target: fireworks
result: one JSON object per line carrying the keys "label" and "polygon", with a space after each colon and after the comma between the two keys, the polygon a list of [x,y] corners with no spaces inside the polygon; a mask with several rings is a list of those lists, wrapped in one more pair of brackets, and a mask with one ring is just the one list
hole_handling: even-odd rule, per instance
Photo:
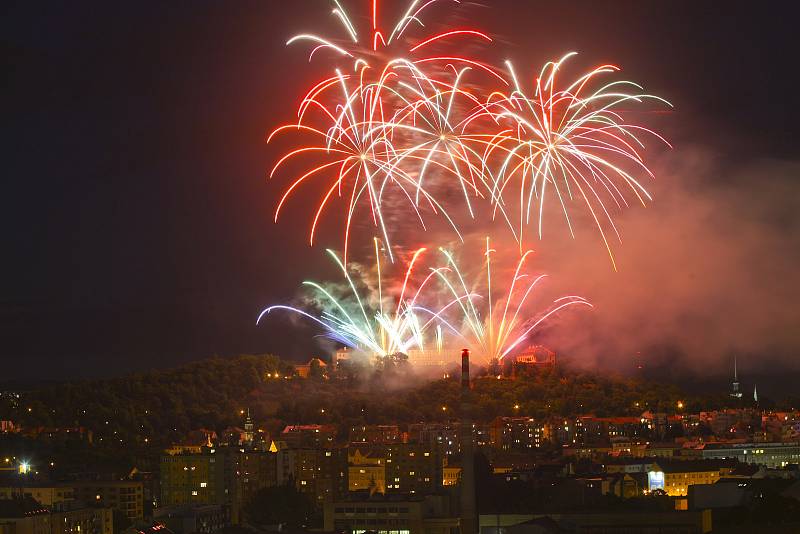
{"label": "fireworks", "polygon": [[476,29],[456,29],[425,35],[417,39],[415,43],[409,44],[408,39],[414,28],[425,28],[423,21],[425,14],[437,4],[459,4],[458,0],[412,0],[392,26],[390,32],[385,32],[381,27],[382,12],[379,0],[372,0],[370,20],[371,28],[366,32],[360,31],[339,0],[333,0],[333,14],[341,24],[346,39],[327,38],[314,34],[299,34],[288,40],[287,45],[299,42],[308,42],[312,46],[309,56],[309,63],[318,51],[327,50],[332,51],[335,58],[345,58],[353,62],[353,71],[357,71],[365,66],[370,67],[373,59],[381,59],[387,55],[407,57],[411,56],[420,62],[457,61],[480,64],[468,58],[452,57],[422,56],[432,45],[444,42],[469,39],[487,42],[493,41],[488,35]]}
{"label": "fireworks", "polygon": [[317,316],[296,307],[281,305],[266,308],[258,318],[259,322],[266,315],[276,310],[285,310],[302,316],[316,323],[324,328],[328,337],[351,348],[382,357],[400,353],[406,354],[410,349],[424,349],[424,334],[433,321],[418,315],[417,303],[420,295],[432,278],[430,274],[413,289],[415,266],[426,250],[422,247],[413,253],[402,278],[402,283],[396,286],[387,287],[381,257],[379,241],[375,238],[375,269],[369,274],[346,266],[335,252],[327,251],[342,272],[345,282],[345,289],[327,288],[318,282],[306,281],[303,285],[312,289],[316,295],[316,302],[322,312]]}
{"label": "fireworks", "polygon": [[[425,223],[418,204],[422,197],[434,212],[442,214],[450,223],[458,235],[457,227],[440,202],[423,187],[421,180],[415,179],[409,170],[398,164],[406,157],[396,149],[394,139],[398,123],[386,120],[385,102],[386,82],[396,74],[386,70],[375,83],[366,83],[363,77],[346,76],[337,71],[337,76],[323,85],[315,87],[304,99],[300,109],[300,122],[296,125],[285,125],[275,130],[268,140],[278,133],[294,130],[306,132],[313,141],[308,145],[292,150],[281,158],[272,169],[271,176],[283,165],[297,156],[320,156],[325,160],[295,179],[279,201],[275,215],[276,222],[286,199],[303,183],[318,176],[323,176],[328,180],[311,225],[310,244],[314,243],[314,235],[322,215],[334,195],[348,197],[345,219],[344,256],[346,260],[349,247],[351,226],[358,207],[364,202],[369,206],[372,221],[391,250],[391,242],[387,222],[383,212],[385,198],[394,189],[403,198],[407,199],[411,210],[424,229]],[[318,111],[326,130],[303,124],[311,108]],[[333,87],[341,88],[340,99],[333,99],[333,104],[326,103],[325,94]],[[410,63],[398,61],[391,65],[403,65],[417,72]],[[399,92],[393,91],[397,99],[403,98]]]}
{"label": "fireworks", "polygon": [[641,152],[645,145],[640,139],[641,134],[649,134],[666,143],[664,139],[651,130],[628,121],[621,106],[649,99],[669,104],[656,96],[641,93],[641,86],[629,81],[612,81],[595,88],[595,81],[604,75],[619,71],[618,66],[600,65],[562,88],[559,84],[559,73],[567,59],[576,54],[571,52],[558,61],[547,63],[536,79],[532,93],[527,96],[518,80],[511,63],[506,62],[515,87],[510,94],[495,92],[490,95],[486,106],[475,114],[473,118],[489,115],[503,130],[498,133],[484,155],[488,159],[497,154],[501,163],[494,177],[491,197],[498,207],[507,206],[506,196],[518,195],[518,221],[516,235],[521,245],[525,228],[534,221],[540,239],[545,200],[549,194],[555,198],[573,237],[574,231],[566,204],[576,198],[585,204],[598,228],[612,261],[613,256],[602,222],[607,222],[619,240],[619,234],[607,206],[608,198],[619,209],[629,204],[623,191],[627,189],[642,204],[651,198],[647,190],[635,177],[630,167],[652,177],[652,173],[645,163]]}
{"label": "fireworks", "polygon": [[[337,342],[382,356],[433,346],[443,351],[457,339],[467,341],[488,360],[501,360],[520,346],[547,318],[567,307],[592,305],[580,296],[561,297],[539,312],[533,303],[546,276],[529,274],[531,234],[541,239],[551,203],[574,238],[575,228],[572,204],[583,205],[597,228],[615,269],[610,234],[620,239],[613,215],[634,201],[645,204],[651,197],[640,177],[654,177],[644,160],[645,139],[663,137],[633,120],[629,105],[647,102],[667,103],[633,82],[607,79],[620,68],[603,64],[563,84],[570,54],[545,65],[530,85],[520,81],[510,61],[501,70],[463,53],[465,41],[488,46],[493,40],[477,28],[459,28],[430,32],[422,22],[436,4],[459,4],[457,0],[412,0],[386,30],[381,23],[386,17],[378,0],[371,2],[370,29],[358,28],[339,0],[333,0],[333,14],[341,26],[343,39],[307,33],[290,38],[287,44],[310,43],[309,63],[318,55],[328,60],[329,72],[306,91],[297,108],[297,120],[274,129],[267,142],[291,134],[297,144],[277,160],[270,173],[271,178],[295,172],[276,205],[275,221],[301,186],[319,191],[310,219],[309,243],[313,246],[323,220],[335,209],[344,225],[340,256],[328,250],[346,281],[344,293],[315,282],[304,282],[316,295],[318,315],[290,306],[268,307],[258,319],[275,310],[289,310],[317,323]],[[480,224],[501,219],[518,245],[499,255],[486,238],[484,269],[477,282],[459,266],[453,253],[440,247],[445,265],[421,270],[418,265],[428,246],[414,249],[400,278],[385,272],[397,270],[395,251],[424,242],[423,233],[407,230],[409,223],[428,233],[433,217],[462,242],[464,219]],[[349,257],[354,239],[363,236],[375,239],[375,267],[370,276],[352,269]],[[458,44],[459,54],[434,54],[434,50]],[[498,270],[499,264],[516,266]]]}
{"label": "fireworks", "polygon": [[484,275],[471,285],[467,283],[466,277],[452,253],[441,249],[446,259],[446,267],[435,270],[461,312],[462,325],[459,331],[450,326],[451,330],[473,346],[476,353],[483,355],[487,361],[500,361],[526,340],[548,318],[565,308],[572,306],[593,306],[585,299],[578,296],[565,296],[555,299],[548,309],[534,313],[532,299],[548,275],[533,275],[527,271],[527,263],[533,251],[526,251],[518,260],[513,269],[493,273],[492,256],[498,252],[490,247],[490,239],[486,237]]}

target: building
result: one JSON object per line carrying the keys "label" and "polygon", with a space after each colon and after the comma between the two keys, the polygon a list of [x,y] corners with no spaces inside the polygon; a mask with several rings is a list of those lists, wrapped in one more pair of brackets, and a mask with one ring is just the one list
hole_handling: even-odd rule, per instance
{"label": "building", "polygon": [[399,443],[386,446],[386,487],[387,493],[400,493],[425,495],[437,493],[441,490],[443,478],[443,458],[440,448],[434,445],[422,443]]}
{"label": "building", "polygon": [[579,418],[575,421],[577,442],[583,445],[605,444],[617,438],[640,439],[650,435],[647,420],[642,417],[604,417],[584,416]]}
{"label": "building", "polygon": [[[382,493],[386,493],[386,477],[385,450],[377,447],[370,448],[365,444],[360,446],[356,446],[353,452],[349,452],[353,447],[348,450],[348,490],[352,492],[366,490],[373,492]],[[362,448],[366,453],[362,453]]]}
{"label": "building", "polygon": [[503,451],[518,450],[528,450],[542,447],[549,438],[549,429],[546,424],[537,421],[529,417],[497,417],[490,423],[488,433],[490,447]]}
{"label": "building", "polygon": [[423,444],[430,447],[437,447],[447,456],[460,452],[460,430],[458,425],[449,423],[416,423],[409,425],[408,431],[408,441]]}
{"label": "building", "polygon": [[327,368],[327,364],[319,358],[310,358],[309,363],[303,364],[295,365],[295,373],[302,378],[306,378],[316,376],[323,376]]}
{"label": "building", "polygon": [[327,504],[324,510],[324,530],[328,532],[335,531],[350,534],[362,534],[366,532],[374,532],[378,534],[450,534],[458,529],[459,519],[450,509],[450,497],[445,495],[436,495],[416,496],[404,494],[370,496],[365,493],[353,494],[346,499]]}
{"label": "building", "polygon": [[75,499],[89,504],[93,503],[112,508],[122,512],[129,520],[141,520],[144,516],[144,493],[142,481],[120,480],[122,481],[82,481],[69,483],[74,490]]}
{"label": "building", "polygon": [[442,482],[443,486],[454,486],[459,484],[461,479],[461,472],[462,470],[460,466],[443,466],[443,480]]}
{"label": "building", "polygon": [[398,425],[359,425],[350,428],[349,437],[349,442],[354,443],[383,444],[395,443],[403,440],[404,436],[401,432]]}
{"label": "building", "polygon": [[310,448],[308,449],[292,449],[291,453],[294,457],[294,477],[296,488],[301,492],[306,494],[320,507],[324,504],[343,497],[348,492],[348,462],[347,449],[341,448],[322,449],[318,448]]}
{"label": "building", "polygon": [[113,510],[108,507],[85,507],[82,505],[79,507],[72,507],[61,510],[57,508],[51,512],[51,525],[50,534],[113,534]]}
{"label": "building", "polygon": [[113,534],[113,513],[110,508],[100,507],[87,508],[76,503],[61,502],[51,508],[46,507],[30,497],[17,498],[0,500],[0,531],[9,534]]}
{"label": "building", "polygon": [[620,458],[607,458],[602,465],[603,470],[608,474],[623,473],[629,474],[636,473],[647,473],[657,469],[657,459],[653,458],[622,457]]}
{"label": "building", "polygon": [[678,497],[687,497],[690,486],[701,484],[713,484],[719,480],[721,476],[729,473],[732,468],[722,466],[718,463],[714,462],[685,460],[687,461],[668,462],[660,461],[654,463],[647,475],[647,490],[651,492],[662,489],[667,495]]}
{"label": "building", "polygon": [[706,443],[696,447],[700,452],[700,457],[704,459],[716,459],[733,458],[742,463],[755,464],[771,468],[781,468],[791,464],[800,464],[800,443],[782,443],[775,442],[771,443]]}
{"label": "building", "polygon": [[275,452],[246,450],[239,453],[238,475],[235,479],[237,485],[235,489],[239,500],[243,506],[249,503],[255,493],[262,488],[278,485],[278,476],[277,471],[278,456]]}
{"label": "building", "polygon": [[50,534],[51,522],[50,512],[47,508],[30,497],[0,500],[0,532],[12,534]]}
{"label": "building", "polygon": [[456,363],[456,357],[454,356],[457,352],[445,350],[430,349],[430,350],[413,349],[408,351],[408,363],[415,367],[444,368]]}
{"label": "building", "polygon": [[0,500],[8,500],[24,498],[28,499],[32,499],[44,507],[51,508],[57,505],[75,500],[75,493],[73,488],[62,484],[31,485],[27,485],[14,487],[10,486],[0,487]]}
{"label": "building", "polygon": [[531,345],[515,356],[515,371],[525,369],[543,367],[552,367],[556,365],[556,354],[552,351],[541,345]]}
{"label": "building", "polygon": [[241,510],[251,495],[260,488],[278,483],[278,462],[277,453],[266,451],[248,451],[243,448],[233,447],[220,447],[218,448],[204,448],[202,454],[166,454],[161,457],[160,467],[161,477],[161,505],[168,507],[187,505],[220,505],[228,508],[230,519],[233,524],[239,524]]}
{"label": "building", "polygon": [[[536,532],[573,532],[602,534],[613,533],[704,534],[712,531],[712,515],[710,510],[698,511],[644,512],[599,512],[552,514],[488,514],[479,516],[479,524],[480,534],[524,534]],[[536,531],[537,526],[543,527]]]}
{"label": "building", "polygon": [[182,505],[162,508],[155,510],[153,520],[165,525],[171,531],[177,534],[192,534],[197,533],[210,534],[218,531],[231,524],[227,508],[219,505]]}
{"label": "building", "polygon": [[190,504],[221,504],[227,501],[227,496],[230,490],[226,492],[226,472],[230,470],[225,465],[226,456],[222,454],[217,455],[215,448],[209,448],[198,454],[194,453],[186,454],[167,454],[162,456],[160,464],[161,484],[161,506],[172,506]]}
{"label": "building", "polygon": [[336,435],[336,427],[333,425],[290,425],[285,427],[281,433],[280,441],[284,442],[286,447],[291,448],[310,448],[329,447],[333,445]]}

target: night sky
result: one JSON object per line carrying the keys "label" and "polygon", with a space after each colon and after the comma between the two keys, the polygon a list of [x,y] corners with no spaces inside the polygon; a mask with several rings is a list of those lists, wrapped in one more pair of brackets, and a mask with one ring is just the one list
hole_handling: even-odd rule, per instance
{"label": "night sky", "polygon": [[[274,352],[302,360],[316,351],[305,330],[292,330],[281,320],[257,327],[254,321],[262,307],[292,298],[301,279],[331,274],[319,251],[307,247],[308,209],[289,209],[277,225],[272,222],[276,194],[286,182],[265,180],[277,152],[264,144],[265,134],[278,122],[288,121],[302,89],[324,69],[323,61],[307,66],[305,47],[284,47],[287,38],[306,29],[334,35],[338,30],[325,0],[293,1],[85,2],[4,2],[0,10],[2,74],[2,260],[0,264],[0,351],[6,380],[102,376],[181,363],[216,354]],[[625,75],[676,105],[664,126],[676,143],[673,157],[679,157],[683,146],[701,147],[729,166],[752,160],[795,162],[799,159],[800,107],[796,103],[797,20],[778,3],[757,7],[751,2],[542,2],[527,0],[494,0],[464,7],[518,64],[537,65],[575,49],[586,65],[610,61],[623,67]],[[797,210],[783,224],[797,229]],[[763,257],[752,269],[771,261]],[[797,279],[784,282],[796,289]]]}

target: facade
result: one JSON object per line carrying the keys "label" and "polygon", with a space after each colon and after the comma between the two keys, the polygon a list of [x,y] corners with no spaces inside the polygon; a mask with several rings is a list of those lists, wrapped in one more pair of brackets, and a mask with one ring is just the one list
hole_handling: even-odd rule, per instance
{"label": "facade", "polygon": [[78,506],[74,503],[63,502],[50,509],[39,503],[30,497],[0,500],[0,530],[5,533],[12,534],[113,534],[113,513],[110,508],[98,507],[89,508]]}
{"label": "facade", "polygon": [[[255,492],[264,487],[280,484],[293,477],[298,480],[297,473],[293,471],[288,472],[284,481],[279,475],[279,469],[284,467],[280,460],[287,460],[286,453],[245,449],[237,447],[220,447],[218,448],[205,448],[201,454],[163,455],[161,459],[161,505],[168,507],[188,505],[219,505],[229,508],[230,521],[234,524],[239,524],[241,511]],[[294,461],[287,461],[290,467],[294,467]]]}
{"label": "facade", "polygon": [[646,489],[650,492],[662,489],[668,496],[685,497],[689,494],[689,486],[704,484],[714,484],[724,475],[728,473],[730,469],[722,468],[718,465],[713,465],[713,462],[693,461],[680,461],[682,462],[655,463],[647,474],[648,480]]}
{"label": "facade", "polygon": [[488,436],[490,445],[495,449],[507,451],[512,450],[528,450],[542,447],[549,436],[549,430],[545,424],[528,417],[497,417],[489,426]]}
{"label": "facade", "polygon": [[161,506],[172,506],[190,504],[216,504],[224,502],[228,493],[225,489],[225,455],[217,455],[216,450],[211,448],[200,454],[169,454],[162,456],[160,465],[161,481]]}
{"label": "facade", "polygon": [[51,484],[38,486],[28,485],[20,487],[0,487],[0,500],[6,500],[24,498],[31,498],[43,506],[49,508],[75,499],[75,493],[73,488],[69,486],[58,484]]}
{"label": "facade", "polygon": [[336,436],[336,427],[332,425],[291,425],[285,427],[281,433],[280,441],[284,442],[286,447],[291,448],[300,448],[311,447],[316,448],[328,446],[333,446],[334,440]]}
{"label": "facade", "polygon": [[294,457],[294,479],[298,491],[307,494],[313,502],[320,506],[346,495],[348,488],[347,476],[348,472],[348,466],[347,449],[341,448],[334,449],[295,449],[290,452]]}
{"label": "facade", "polygon": [[383,444],[395,443],[403,440],[403,435],[400,431],[398,425],[361,425],[350,428],[349,442],[354,443]]}
{"label": "facade", "polygon": [[454,486],[459,484],[461,479],[461,473],[462,469],[458,466],[444,466],[443,469],[443,478],[442,482],[443,486]]}
{"label": "facade", "polygon": [[154,515],[154,520],[164,524],[171,531],[177,534],[192,534],[196,533],[211,534],[231,524],[227,508],[219,505],[183,505],[181,506],[169,507],[158,509]]}
{"label": "facade", "polygon": [[514,359],[517,369],[532,367],[553,367],[556,363],[556,354],[552,351],[541,345],[531,345],[518,354]]}
{"label": "facade", "polygon": [[277,454],[266,451],[246,451],[238,455],[238,475],[235,479],[237,499],[242,505],[246,505],[257,491],[265,487],[273,486],[278,484],[277,471]]}
{"label": "facade", "polygon": [[712,515],[710,510],[703,511],[641,512],[597,512],[568,514],[523,514],[479,515],[480,534],[523,534],[531,532],[539,532],[624,533],[693,534],[705,534],[712,531]]}
{"label": "facade", "polygon": [[388,493],[422,494],[421,495],[437,493],[441,489],[443,478],[442,470],[443,460],[439,447],[423,443],[402,443],[386,446],[386,489]]}
{"label": "facade", "polygon": [[414,442],[423,444],[430,447],[438,447],[444,455],[448,456],[460,452],[460,430],[458,425],[447,423],[416,423],[409,426],[409,442]]}
{"label": "facade", "polygon": [[106,507],[80,508],[61,511],[55,511],[51,513],[51,527],[50,534],[113,534],[113,509]]}
{"label": "facade", "polygon": [[365,447],[367,454],[363,454],[360,448],[356,448],[352,454],[348,453],[348,490],[352,492],[366,490],[379,493],[386,493],[386,476],[385,451],[381,449],[369,449]]}
{"label": "facade", "polygon": [[800,442],[793,443],[739,443],[735,444],[725,443],[707,443],[700,447],[700,456],[704,459],[713,459],[734,458],[742,463],[762,465],[769,468],[781,468],[791,464],[800,464]]}
{"label": "facade", "polygon": [[141,520],[144,516],[144,498],[143,483],[139,481],[84,481],[69,483],[74,489],[75,498],[85,503],[95,503],[115,509],[123,513],[131,520]]}
{"label": "facade", "polygon": [[430,495],[422,497],[399,495],[369,497],[356,495],[351,498],[326,505],[324,512],[324,530],[342,532],[349,534],[363,534],[367,532],[375,532],[379,534],[451,534],[459,526],[459,519],[451,514],[449,497],[440,495]]}

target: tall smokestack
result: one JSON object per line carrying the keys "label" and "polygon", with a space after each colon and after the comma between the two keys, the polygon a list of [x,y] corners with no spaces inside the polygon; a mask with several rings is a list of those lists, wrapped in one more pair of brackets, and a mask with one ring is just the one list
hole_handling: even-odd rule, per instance
{"label": "tall smokestack", "polygon": [[461,409],[462,419],[460,436],[461,440],[462,466],[460,495],[461,507],[461,534],[478,534],[478,521],[476,505],[476,496],[474,464],[474,438],[471,414],[471,401],[469,365],[469,349],[462,349],[461,403]]}
{"label": "tall smokestack", "polygon": [[470,357],[469,349],[463,349],[461,357],[461,384],[462,390],[468,390],[470,386],[470,372],[469,355]]}

